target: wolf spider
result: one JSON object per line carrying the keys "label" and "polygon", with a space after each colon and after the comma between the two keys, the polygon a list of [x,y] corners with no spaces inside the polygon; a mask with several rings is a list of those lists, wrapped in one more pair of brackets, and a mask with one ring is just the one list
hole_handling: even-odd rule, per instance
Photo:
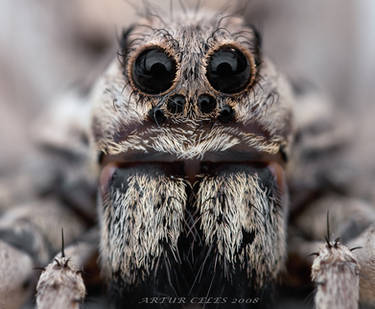
{"label": "wolf spider", "polygon": [[72,92],[55,104],[39,121],[36,139],[37,147],[20,174],[10,175],[2,181],[0,229],[0,304],[1,308],[19,308],[35,289],[36,267],[41,275],[36,286],[36,303],[38,308],[78,308],[90,286],[89,295],[103,280],[108,286],[111,305],[118,308],[233,308],[233,302],[240,308],[275,308],[281,293],[296,296],[314,290],[309,277],[316,286],[315,303],[317,308],[357,308],[359,303],[374,304],[375,261],[374,234],[375,208],[366,200],[351,196],[349,176],[339,173],[346,168],[339,155],[350,146],[350,131],[336,117],[325,98],[302,84],[286,79],[262,52],[261,36],[254,26],[234,14],[199,9],[162,14],[150,11],[122,33],[118,55],[87,96]]}

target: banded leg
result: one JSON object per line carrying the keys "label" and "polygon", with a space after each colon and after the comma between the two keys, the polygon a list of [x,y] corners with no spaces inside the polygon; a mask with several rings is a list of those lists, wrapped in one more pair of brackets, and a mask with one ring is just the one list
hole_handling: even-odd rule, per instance
{"label": "banded leg", "polygon": [[[61,243],[60,238],[61,226],[65,229],[66,240],[68,244],[78,237],[85,229],[85,224],[70,210],[62,204],[52,199],[46,199],[10,208],[0,219],[0,241],[1,241],[0,254],[6,258],[0,259],[0,278],[7,278],[0,287],[0,295],[10,295],[9,291],[20,294],[24,290],[30,281],[29,292],[34,286],[37,272],[33,271],[33,267],[39,267],[45,265],[53,254],[57,252]],[[16,303],[8,297],[0,297],[5,308],[18,308],[23,303],[24,298],[18,297]],[[20,261],[19,264],[24,266],[13,266],[16,261]],[[13,304],[20,304],[17,306]]]}
{"label": "banded leg", "polygon": [[86,288],[82,278],[82,270],[86,264],[95,253],[97,249],[97,241],[98,231],[95,229],[89,232],[79,241],[65,249],[62,246],[62,250],[54,259],[43,271],[40,277],[37,287],[37,309],[44,309],[53,308],[60,309],[78,309],[80,303],[82,303],[86,294]]}

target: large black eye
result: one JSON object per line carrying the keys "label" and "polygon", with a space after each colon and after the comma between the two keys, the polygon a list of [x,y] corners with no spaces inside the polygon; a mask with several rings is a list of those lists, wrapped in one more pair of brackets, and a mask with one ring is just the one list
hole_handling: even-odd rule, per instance
{"label": "large black eye", "polygon": [[242,52],[235,48],[229,46],[225,46],[213,53],[209,59],[206,76],[212,87],[220,92],[232,94],[233,93],[239,92],[244,89],[248,85],[251,78],[251,67],[248,59]]}
{"label": "large black eye", "polygon": [[142,52],[135,61],[132,68],[132,75],[135,86],[139,88],[142,91],[149,94],[159,94],[169,89],[172,85],[175,78],[176,70],[176,63],[174,59],[166,54],[165,50],[155,47],[157,48],[148,49]]}

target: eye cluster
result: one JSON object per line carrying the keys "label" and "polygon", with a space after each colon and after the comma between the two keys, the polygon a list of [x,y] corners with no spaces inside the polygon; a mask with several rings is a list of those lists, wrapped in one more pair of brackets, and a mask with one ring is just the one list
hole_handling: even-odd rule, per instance
{"label": "eye cluster", "polygon": [[[254,60],[251,54],[243,51],[236,47],[231,45],[224,45],[210,53],[207,58],[206,75],[207,80],[213,89],[221,93],[229,95],[239,93],[248,87],[251,83],[255,74]],[[146,94],[155,95],[161,94],[169,90],[174,85],[178,68],[176,59],[162,48],[158,46],[154,46],[142,51],[131,64],[130,71],[131,75],[130,77],[135,87]]]}

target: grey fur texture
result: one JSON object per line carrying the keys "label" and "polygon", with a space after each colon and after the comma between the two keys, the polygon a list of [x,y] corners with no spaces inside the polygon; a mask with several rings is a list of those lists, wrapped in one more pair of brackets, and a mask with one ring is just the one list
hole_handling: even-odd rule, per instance
{"label": "grey fur texture", "polygon": [[[106,195],[103,202],[104,208],[101,218],[102,229],[101,240],[101,258],[103,270],[106,274],[121,273],[124,281],[129,284],[139,283],[147,277],[156,266],[163,250],[161,242],[164,238],[173,252],[177,253],[177,244],[178,238],[183,228],[183,218],[186,200],[185,185],[181,180],[171,180],[161,175],[153,177],[146,174],[136,173],[128,178],[128,189],[118,188],[112,190],[110,194]],[[142,276],[135,271],[142,268]]]}
{"label": "grey fur texture", "polygon": [[[164,172],[154,175],[132,169],[129,175],[123,177],[123,184],[115,186],[112,179],[102,192],[99,208],[101,227],[100,249],[103,272],[109,280],[119,277],[127,285],[139,284],[157,271],[159,261],[167,246],[175,262],[179,263],[178,240],[184,232],[188,234],[198,228],[203,232],[203,242],[215,251],[215,263],[221,264],[229,281],[231,270],[238,267],[246,272],[249,284],[253,282],[253,288],[260,289],[278,276],[286,256],[285,231],[287,209],[286,192],[284,187],[282,158],[290,152],[293,135],[293,99],[288,83],[267,58],[263,57],[259,38],[253,27],[247,26],[241,18],[230,15],[219,15],[215,12],[201,10],[197,12],[189,11],[163,17],[150,14],[130,29],[123,41],[119,59],[115,59],[94,89],[92,100],[91,135],[94,157],[103,154],[102,175],[107,173],[108,161],[115,168],[154,156],[156,161],[180,162],[229,161],[220,158],[221,154],[228,155],[230,161],[236,161],[236,153],[246,154],[240,163],[262,162],[266,168],[275,171],[272,164],[278,166],[271,179],[275,189],[268,188],[257,172],[231,171],[209,176],[203,173],[195,184],[197,188],[192,201],[185,192],[190,185],[184,176],[172,177]],[[248,59],[251,69],[251,77],[246,89],[231,95],[220,93],[211,86],[206,77],[209,56],[222,46],[233,46],[242,52]],[[132,68],[137,57],[143,50],[155,46],[161,48],[177,63],[176,76],[170,89],[158,95],[150,95],[139,90],[133,81]],[[182,95],[187,99],[183,112],[177,115],[169,112],[166,106],[169,97],[176,94]],[[197,98],[203,94],[209,94],[217,100],[216,108],[210,114],[204,114],[198,109]],[[148,113],[157,106],[166,118],[166,123],[152,123]],[[218,120],[224,106],[231,106],[235,116],[227,123]],[[195,217],[192,223],[187,221],[186,207],[189,203],[193,209]],[[245,242],[245,234],[250,236]]]}
{"label": "grey fur texture", "polygon": [[315,296],[315,304],[317,309],[339,308],[352,309],[358,308],[359,294],[359,275],[360,269],[357,260],[351,250],[337,241],[333,242],[328,241],[318,252],[312,266],[312,279],[317,285],[317,292]]}
{"label": "grey fur texture", "polygon": [[38,309],[56,308],[57,309],[79,309],[79,305],[83,301],[86,294],[86,289],[81,274],[81,272],[69,264],[71,258],[65,257],[56,257],[53,262],[48,265],[43,271],[38,282],[37,289],[37,294],[36,301]]}
{"label": "grey fur texture", "polygon": [[[153,152],[165,152],[182,159],[202,158],[207,152],[218,152],[233,148],[238,145],[245,145],[251,148],[276,154],[281,146],[289,148],[292,136],[292,98],[288,84],[276,70],[269,60],[262,58],[262,62],[255,67],[256,77],[245,91],[233,96],[223,95],[212,88],[205,77],[207,58],[212,51],[225,44],[234,44],[249,53],[254,53],[256,48],[255,34],[240,18],[228,16],[217,16],[216,12],[202,11],[196,13],[188,12],[167,21],[151,16],[135,26],[129,35],[126,54],[115,60],[94,90],[93,99],[92,129],[96,150],[112,155],[130,151]],[[177,60],[177,75],[171,90],[164,94],[149,96],[133,88],[129,72],[131,63],[140,52],[150,46],[160,46]],[[187,103],[183,115],[170,117],[171,127],[147,126],[147,115],[152,106],[159,106],[165,111],[167,97],[176,93],[185,95]],[[215,119],[220,109],[227,104],[233,107],[236,117],[236,125],[225,126],[215,123],[208,129],[202,125],[202,120]],[[215,96],[218,102],[218,108],[208,117],[199,113],[196,107],[197,97],[204,92]]]}
{"label": "grey fur texture", "polygon": [[[269,189],[262,186],[258,175],[252,176],[240,172],[235,174],[204,178],[198,191],[197,206],[202,216],[201,224],[204,232],[204,240],[208,246],[216,246],[219,254],[216,258],[223,259],[225,263],[231,265],[238,263],[244,268],[249,278],[253,276],[252,271],[255,265],[256,271],[254,281],[261,288],[269,279],[270,275],[274,281],[282,268],[286,250],[285,241],[285,209],[281,207],[279,197],[273,196],[269,197]],[[255,238],[242,249],[244,233],[248,233]]]}

